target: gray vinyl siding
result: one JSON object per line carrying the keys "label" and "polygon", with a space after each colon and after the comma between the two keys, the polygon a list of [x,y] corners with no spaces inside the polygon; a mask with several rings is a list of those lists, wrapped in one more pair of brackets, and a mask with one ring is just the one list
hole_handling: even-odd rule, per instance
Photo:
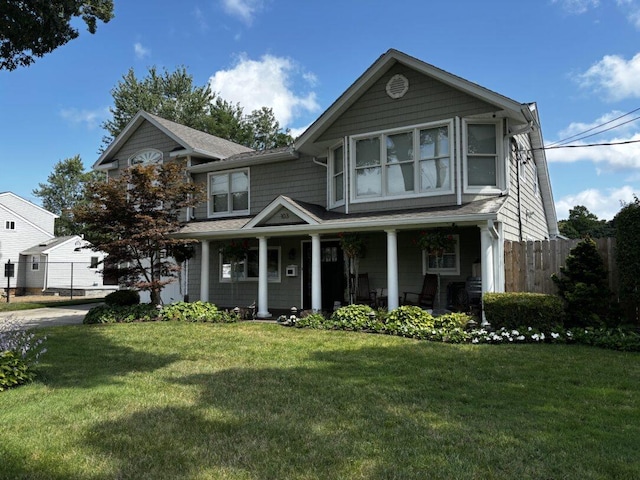
{"label": "gray vinyl siding", "polygon": [[[133,155],[142,150],[151,148],[159,150],[163,152],[163,162],[170,160],[169,153],[181,145],[163,133],[149,122],[143,122],[135,131],[124,145],[117,151],[112,154],[113,159],[118,161],[118,168],[123,169],[128,167],[128,159]],[[109,176],[117,176],[117,172],[110,171]]]}
{"label": "gray vinyl siding", "polygon": [[[327,177],[326,168],[315,163],[311,157],[303,156],[297,159],[288,161],[256,165],[249,167],[250,175],[250,216],[256,215],[280,195],[286,195],[296,200],[326,206]],[[194,214],[196,219],[206,219],[208,214],[208,202],[203,202],[195,208]],[[200,173],[192,176],[195,183],[202,184],[207,192],[207,173]]]}
{"label": "gray vinyl siding", "polygon": [[[302,241],[309,238],[297,237],[268,239],[268,247],[280,247],[281,265],[281,273],[280,282],[268,282],[268,303],[270,309],[288,309],[292,306],[300,306],[301,298],[301,281],[302,277],[301,264]],[[236,306],[245,307],[257,302],[258,296],[258,280],[233,282],[220,282],[220,259],[219,250],[222,245],[222,242],[211,242],[210,246],[209,269],[210,274],[209,287],[209,301],[221,307],[232,308]],[[200,300],[201,267],[199,261],[201,257],[201,247],[198,245],[195,259],[190,261],[188,271],[189,301]],[[286,277],[285,272],[286,266],[292,264],[298,265],[298,277]],[[291,250],[295,251],[294,258],[288,258]],[[251,247],[257,247],[257,242],[252,242]]]}
{"label": "gray vinyl siding", "polygon": [[[537,172],[533,154],[529,151],[531,147],[528,135],[524,134],[514,137],[521,152],[521,156],[526,159],[526,163],[523,167],[524,174],[519,179],[520,165],[511,148],[509,150],[509,179],[510,183],[509,198],[499,214],[504,225],[504,236],[506,240],[537,240],[549,238],[549,230],[540,192],[535,193],[535,179]],[[518,181],[520,188],[520,207],[518,203]],[[520,226],[519,217],[521,222]]]}
{"label": "gray vinyl siding", "polygon": [[[369,89],[320,136],[319,141],[338,140],[346,136],[447,119],[457,116],[462,117],[495,111],[496,107],[404,66],[396,64]],[[391,99],[386,92],[386,84],[394,74],[403,74],[409,80],[409,90],[401,99]]]}
{"label": "gray vinyl siding", "polygon": [[[26,219],[46,232],[49,232],[53,237],[54,228],[54,224],[56,216],[52,213],[28,201],[13,195],[2,195],[0,198],[0,204],[20,216]],[[5,227],[5,221],[3,220],[0,226],[3,230]],[[7,220],[16,220],[14,218],[7,214]],[[0,212],[4,219],[5,214]],[[33,245],[28,244],[27,248]]]}

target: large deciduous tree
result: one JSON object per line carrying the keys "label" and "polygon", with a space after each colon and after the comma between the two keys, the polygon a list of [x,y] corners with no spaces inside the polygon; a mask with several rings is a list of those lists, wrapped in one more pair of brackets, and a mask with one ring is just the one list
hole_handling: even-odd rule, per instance
{"label": "large deciduous tree", "polygon": [[76,219],[86,224],[92,232],[92,248],[97,251],[105,251],[108,255],[108,263],[103,270],[105,274],[115,273],[111,269],[116,268],[120,282],[129,287],[150,292],[151,302],[156,305],[161,305],[161,288],[177,279],[181,268],[180,262],[175,261],[176,257],[182,259],[184,251],[192,244],[189,240],[171,237],[181,226],[180,214],[187,208],[195,206],[202,201],[202,187],[187,180],[184,162],[177,161],[159,165],[140,165],[125,169],[118,178],[110,178],[108,182],[92,182],[87,185],[87,201],[79,205],[74,211]]}
{"label": "large deciduous tree", "polygon": [[271,108],[263,107],[245,116],[242,106],[224,100],[211,91],[209,85],[196,86],[191,75],[187,71],[185,67],[180,67],[174,72],[167,71],[159,72],[156,67],[151,67],[145,77],[141,79],[137,78],[133,69],[129,70],[111,92],[114,100],[114,105],[110,109],[112,117],[101,125],[108,133],[103,139],[102,149],[106,148],[125,127],[138,111],[143,110],[161,117],[204,132],[259,150],[289,145],[293,140],[288,130],[283,130],[275,118]]}
{"label": "large deciduous tree", "polygon": [[596,215],[590,212],[586,206],[578,205],[569,210],[569,218],[565,220],[561,220],[557,223],[561,234],[569,238],[576,239],[584,238],[588,236],[592,238],[601,238],[614,236],[614,229],[612,223],[603,219],[599,219]]}
{"label": "large deciduous tree", "polygon": [[84,200],[85,185],[89,182],[102,180],[104,174],[94,171],[86,172],[80,156],[76,156],[62,160],[56,163],[52,172],[47,179],[47,183],[39,183],[39,188],[32,190],[33,194],[41,199],[43,208],[59,216],[55,223],[54,232],[56,236],[74,235],[87,233],[83,225],[76,220],[73,215],[73,208]]}
{"label": "large deciduous tree", "polygon": [[34,57],[41,57],[48,53],[65,44],[79,35],[78,30],[70,25],[73,17],[79,17],[86,23],[88,31],[92,34],[96,32],[98,19],[106,23],[113,19],[113,0],[3,0],[0,4],[0,69],[13,70],[21,66],[28,66],[35,61]]}

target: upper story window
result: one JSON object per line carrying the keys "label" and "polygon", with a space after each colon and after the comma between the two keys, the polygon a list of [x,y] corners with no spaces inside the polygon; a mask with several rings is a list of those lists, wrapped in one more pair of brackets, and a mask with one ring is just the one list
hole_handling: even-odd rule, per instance
{"label": "upper story window", "polygon": [[163,157],[163,153],[156,149],[146,149],[136,153],[129,158],[129,165],[132,166],[139,165],[158,164],[162,163]]}
{"label": "upper story window", "polygon": [[392,197],[406,197],[448,193],[453,190],[452,177],[453,125],[451,121],[438,123],[428,124],[407,129],[388,131],[378,133],[352,137],[351,162],[353,173],[353,201],[382,199]]}
{"label": "upper story window", "polygon": [[331,150],[329,162],[330,162],[330,204],[332,207],[342,205],[345,201],[345,189],[344,160],[344,146],[341,145]]}
{"label": "upper story window", "polygon": [[8,230],[15,230],[15,221],[6,221],[5,224],[5,229]]}
{"label": "upper story window", "polygon": [[465,121],[463,134],[464,148],[465,190],[473,192],[484,192],[493,193],[502,190],[505,180],[500,160],[502,156],[500,124],[493,122],[487,122]]}
{"label": "upper story window", "polygon": [[208,206],[209,216],[224,216],[245,214],[249,214],[249,169],[245,169],[236,171],[221,173],[211,173],[208,177]]}

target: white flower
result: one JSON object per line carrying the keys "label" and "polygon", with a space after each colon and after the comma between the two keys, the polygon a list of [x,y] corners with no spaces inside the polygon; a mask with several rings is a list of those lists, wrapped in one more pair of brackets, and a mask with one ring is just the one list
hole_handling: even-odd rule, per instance
{"label": "white flower", "polygon": [[526,337],[523,335],[519,335],[517,338],[517,340],[522,341],[524,341]]}
{"label": "white flower", "polygon": [[558,333],[552,332],[551,334],[552,338],[556,339],[560,337],[560,334]]}
{"label": "white flower", "polygon": [[472,343],[476,344],[479,343],[479,339],[477,338],[473,338],[472,341]]}

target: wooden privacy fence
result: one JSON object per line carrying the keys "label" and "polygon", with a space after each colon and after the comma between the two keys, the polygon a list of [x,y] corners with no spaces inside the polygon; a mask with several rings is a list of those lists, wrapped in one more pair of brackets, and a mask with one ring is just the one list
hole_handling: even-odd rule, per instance
{"label": "wooden privacy fence", "polygon": [[[505,271],[505,292],[529,292],[553,294],[557,293],[557,288],[551,278],[552,274],[556,273],[560,274],[560,267],[565,265],[566,259],[570,252],[581,240],[577,239],[557,240],[529,241],[505,241],[504,249]],[[609,287],[613,292],[618,293],[618,271],[615,256],[615,238],[594,239],[609,275]]]}

